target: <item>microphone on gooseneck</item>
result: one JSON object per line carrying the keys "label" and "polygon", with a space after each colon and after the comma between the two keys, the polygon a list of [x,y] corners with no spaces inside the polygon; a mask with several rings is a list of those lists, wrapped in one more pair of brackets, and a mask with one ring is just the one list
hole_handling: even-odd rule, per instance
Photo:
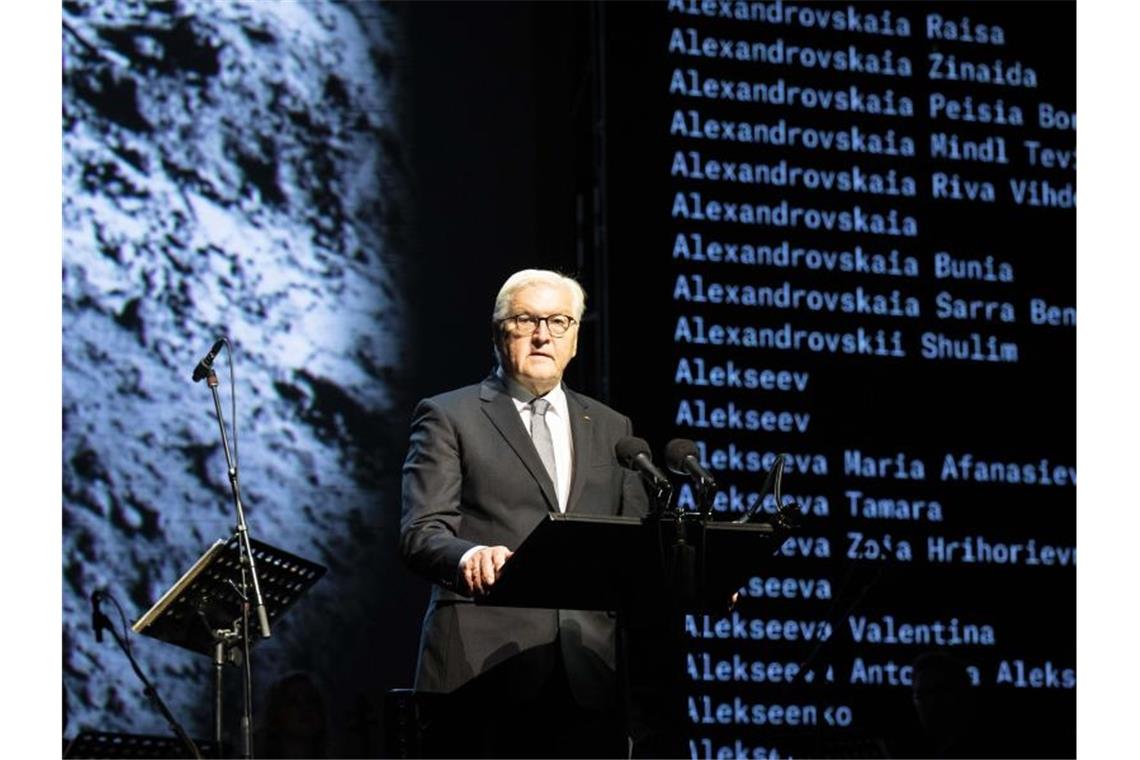
{"label": "microphone on gooseneck", "polygon": [[649,445],[644,439],[633,437],[620,439],[615,446],[615,454],[620,464],[627,469],[638,471],[653,484],[655,488],[670,488],[671,486],[667,477],[652,461]]}
{"label": "microphone on gooseneck", "polygon": [[768,471],[763,484],[753,505],[745,514],[733,521],[739,523],[749,522],[761,509],[765,498],[775,485],[776,506],[779,516],[786,520],[793,519],[790,512],[785,512],[785,508],[780,502],[781,497],[779,488],[786,458],[786,454],[778,454],[772,466]]}
{"label": "microphone on gooseneck", "polygon": [[716,489],[716,481],[709,471],[701,464],[697,447],[693,441],[686,439],[673,439],[665,446],[665,457],[667,468],[672,472],[682,475],[688,475],[697,481],[698,485],[711,491]]}

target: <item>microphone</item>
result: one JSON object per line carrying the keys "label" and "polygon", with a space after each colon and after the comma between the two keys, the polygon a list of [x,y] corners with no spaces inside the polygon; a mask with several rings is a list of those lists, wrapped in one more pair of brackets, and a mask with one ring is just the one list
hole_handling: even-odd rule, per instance
{"label": "microphone", "polygon": [[104,616],[102,614],[100,608],[100,604],[103,598],[103,593],[100,589],[92,592],[90,599],[92,607],[92,617],[91,622],[95,637],[96,643],[102,643],[103,639]]}
{"label": "microphone", "polygon": [[638,471],[646,478],[653,483],[654,487],[660,489],[671,489],[671,485],[667,477],[657,466],[652,463],[650,449],[648,443],[643,439],[635,437],[628,437],[620,440],[615,446],[615,454],[620,464],[625,468]]}
{"label": "microphone", "polygon": [[193,371],[192,380],[198,382],[207,377],[212,369],[212,365],[217,355],[225,343],[225,338],[217,340],[205,357],[201,360]]}
{"label": "microphone", "polygon": [[716,489],[716,480],[707,469],[703,467],[699,460],[699,453],[696,445],[693,441],[686,439],[673,439],[665,446],[665,456],[667,468],[674,473],[682,475],[687,474],[697,481],[700,487],[707,489],[711,491]]}

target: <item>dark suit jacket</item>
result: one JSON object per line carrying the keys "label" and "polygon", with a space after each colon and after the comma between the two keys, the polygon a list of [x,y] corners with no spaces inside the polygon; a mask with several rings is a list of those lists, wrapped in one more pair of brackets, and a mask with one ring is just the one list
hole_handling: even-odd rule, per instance
{"label": "dark suit jacket", "polygon": [[[508,690],[513,698],[523,699],[538,692],[561,652],[574,698],[584,707],[610,707],[614,697],[614,619],[606,612],[476,606],[471,599],[456,593],[460,557],[472,546],[504,545],[513,551],[549,512],[558,510],[554,487],[501,379],[493,375],[483,382],[421,401],[415,412],[409,448],[403,471],[400,553],[412,570],[434,582],[430,604],[423,623],[415,686],[420,691],[451,692],[477,679]],[[648,510],[648,498],[637,476],[618,465],[613,445],[632,431],[629,419],[595,400],[566,389],[573,447],[573,469],[567,514],[642,515]]]}

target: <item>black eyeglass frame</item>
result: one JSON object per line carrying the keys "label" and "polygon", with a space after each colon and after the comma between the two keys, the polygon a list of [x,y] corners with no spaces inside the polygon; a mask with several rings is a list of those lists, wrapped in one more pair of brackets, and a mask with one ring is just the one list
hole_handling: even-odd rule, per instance
{"label": "black eyeglass frame", "polygon": [[[578,320],[566,314],[554,314],[541,317],[526,312],[509,316],[499,321],[500,326],[510,322],[514,323],[513,331],[521,337],[528,337],[537,332],[540,324],[545,321],[547,325],[547,331],[553,337],[557,338],[566,335],[574,325],[578,324]],[[556,318],[564,318],[567,322],[566,327],[558,331],[550,320]],[[520,324],[519,319],[525,317],[532,321]],[[522,325],[530,325],[529,329],[525,329]]]}

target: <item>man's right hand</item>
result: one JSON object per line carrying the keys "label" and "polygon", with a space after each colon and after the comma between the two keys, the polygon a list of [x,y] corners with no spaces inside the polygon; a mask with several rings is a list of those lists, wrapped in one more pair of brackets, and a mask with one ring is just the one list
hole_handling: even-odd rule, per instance
{"label": "man's right hand", "polygon": [[464,592],[470,595],[481,595],[487,593],[498,577],[503,566],[513,553],[507,547],[499,545],[480,549],[467,558],[461,569],[461,575],[466,585]]}

